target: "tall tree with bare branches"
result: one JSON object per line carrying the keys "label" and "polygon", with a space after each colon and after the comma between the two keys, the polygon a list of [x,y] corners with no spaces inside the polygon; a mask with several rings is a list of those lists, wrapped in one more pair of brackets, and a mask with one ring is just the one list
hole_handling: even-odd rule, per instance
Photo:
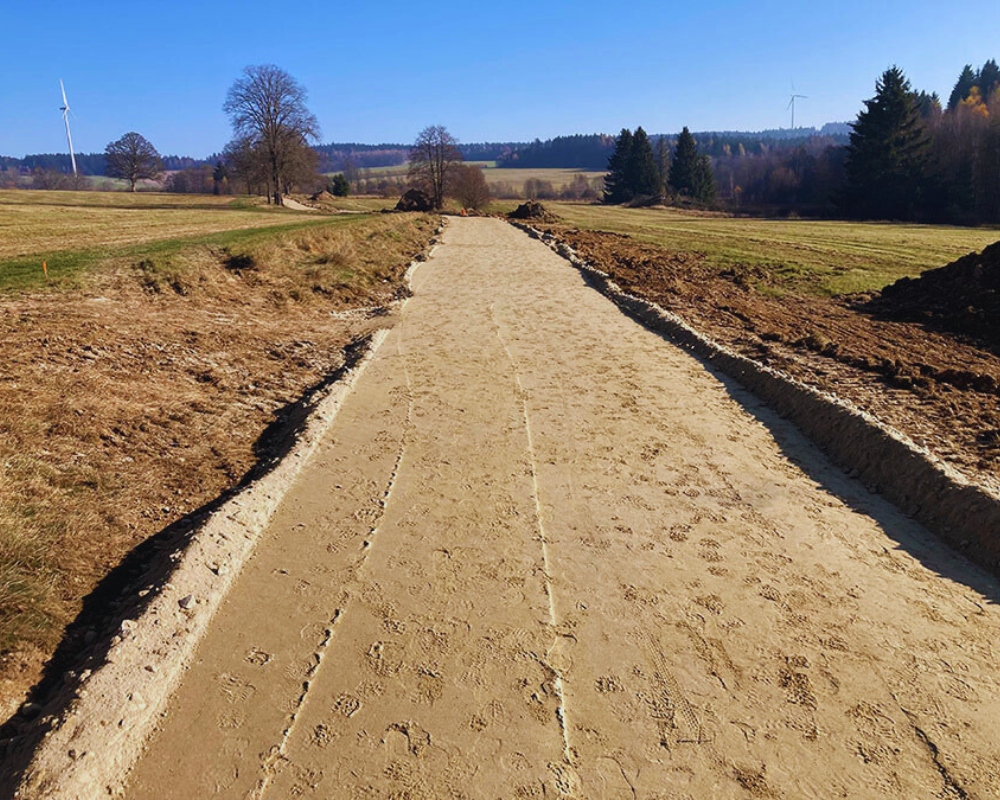
{"label": "tall tree with bare branches", "polygon": [[235,137],[247,141],[253,149],[259,149],[268,167],[270,184],[275,205],[282,205],[282,189],[287,183],[287,172],[300,162],[302,149],[320,136],[317,118],[306,108],[306,90],[288,73],[274,65],[246,66],[242,75],[229,89],[223,108],[230,118]]}
{"label": "tall tree with bare branches", "polygon": [[109,176],[121,178],[128,181],[132,192],[136,191],[137,180],[158,178],[162,173],[162,162],[159,154],[153,145],[141,135],[135,132],[128,132],[118,140],[108,144],[105,151],[106,163],[106,172]]}
{"label": "tall tree with bare branches", "polygon": [[456,166],[464,159],[457,147],[457,140],[442,126],[429,126],[420,133],[410,152],[409,181],[427,193],[433,207],[438,210],[442,207],[448,183]]}

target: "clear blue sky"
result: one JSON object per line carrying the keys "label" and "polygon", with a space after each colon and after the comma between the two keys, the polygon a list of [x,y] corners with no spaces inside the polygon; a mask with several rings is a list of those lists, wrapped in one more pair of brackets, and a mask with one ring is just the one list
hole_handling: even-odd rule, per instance
{"label": "clear blue sky", "polygon": [[948,95],[963,65],[1000,57],[1000,3],[915,0],[816,2],[692,0],[683,3],[603,0],[505,0],[501,2],[394,2],[362,3],[205,0],[194,2],[4,0],[0,62],[0,154],[16,156],[38,152],[66,152],[58,80],[63,77],[75,117],[71,118],[76,150],[94,153],[130,129],[142,133],[163,153],[202,157],[223,147],[231,132],[221,108],[226,91],[246,64],[275,63],[308,89],[309,105],[320,121],[323,141],[408,142],[427,124],[444,124],[461,142],[523,140],[573,133],[612,132],[642,124],[650,132],[676,132],[685,124],[693,130],[751,130],[787,126],[791,84],[809,98],[797,104],[796,125],[853,120],[883,69],[898,63],[916,88]]}

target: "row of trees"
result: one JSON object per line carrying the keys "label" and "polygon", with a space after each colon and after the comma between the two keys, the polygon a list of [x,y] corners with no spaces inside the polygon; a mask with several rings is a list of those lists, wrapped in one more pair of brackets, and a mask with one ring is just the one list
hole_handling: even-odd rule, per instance
{"label": "row of trees", "polygon": [[658,138],[655,152],[647,134],[641,126],[633,132],[624,128],[615,142],[615,148],[608,162],[608,174],[605,180],[604,203],[622,203],[654,201],[666,195],[703,204],[711,204],[716,198],[715,180],[709,156],[699,154],[697,142],[685,126],[672,148],[664,136]]}
{"label": "row of trees", "polygon": [[912,220],[937,220],[964,223],[1000,223],[1000,70],[992,59],[976,72],[966,65],[955,86],[944,111],[937,95],[914,91],[902,70],[895,66],[885,71],[876,83],[876,92],[859,115],[845,153],[846,187],[839,201],[842,212],[855,217]]}

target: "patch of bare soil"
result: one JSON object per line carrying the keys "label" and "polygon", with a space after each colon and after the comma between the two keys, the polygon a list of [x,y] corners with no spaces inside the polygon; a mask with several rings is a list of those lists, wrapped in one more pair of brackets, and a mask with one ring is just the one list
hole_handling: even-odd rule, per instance
{"label": "patch of bare soil", "polygon": [[325,241],[320,233],[283,244],[313,265],[291,269],[280,246],[271,265],[204,249],[190,257],[200,262],[183,276],[161,281],[148,266],[126,264],[81,291],[0,299],[0,623],[0,721],[12,714],[62,637],[61,653],[95,640],[94,619],[63,628],[82,610],[84,599],[138,545],[171,530],[276,454],[282,426],[303,395],[344,364],[345,349],[378,324],[379,309],[399,295],[406,266],[428,245],[436,220],[423,217],[363,222]]}
{"label": "patch of bare soil", "polygon": [[920,322],[934,329],[978,338],[996,352],[1000,352],[1000,242],[986,248],[980,253],[971,253],[946,266],[925,272],[917,279],[904,278],[887,287],[867,304],[866,309],[884,318]]}
{"label": "patch of bare soil", "polygon": [[[982,327],[958,326],[947,308],[958,309],[961,319],[983,320],[987,314],[967,310],[975,297],[990,298],[966,273],[995,276],[978,264],[995,261],[997,246],[931,274],[911,292],[888,288],[881,299],[862,297],[821,298],[802,296],[767,297],[753,287],[767,275],[737,270],[721,274],[705,265],[697,255],[673,252],[617,234],[542,226],[574,248],[581,257],[609,274],[625,291],[658,303],[730,348],[787,373],[805,383],[847,399],[908,436],[975,479],[995,487],[1000,485],[1000,359],[985,342],[952,332],[982,332]],[[938,299],[951,298],[950,306],[910,300],[920,292]]]}

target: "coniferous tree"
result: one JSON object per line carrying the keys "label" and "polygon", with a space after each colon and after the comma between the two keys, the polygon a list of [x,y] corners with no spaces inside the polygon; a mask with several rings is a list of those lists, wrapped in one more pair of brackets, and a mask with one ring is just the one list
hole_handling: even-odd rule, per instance
{"label": "coniferous tree", "polygon": [[669,174],[670,160],[670,154],[669,145],[665,136],[661,135],[657,140],[655,154],[656,164],[659,176],[660,186],[661,191],[667,186]]}
{"label": "coniferous tree", "polygon": [[978,75],[978,84],[982,98],[985,100],[989,100],[994,91],[1000,88],[1000,67],[993,58],[985,62]]}
{"label": "coniferous tree", "polygon": [[902,70],[893,66],[885,72],[876,83],[876,96],[865,102],[866,109],[860,113],[851,133],[847,153],[846,169],[848,184],[841,201],[848,214],[861,217],[891,219],[911,219],[924,209],[931,193],[929,139],[920,116],[916,98]]}
{"label": "coniferous tree", "polygon": [[947,109],[952,112],[960,103],[968,97],[973,86],[977,85],[978,79],[977,75],[973,70],[971,65],[967,64],[963,69],[949,97]]}
{"label": "coniferous tree", "polygon": [[674,151],[669,171],[668,182],[669,188],[676,193],[695,197],[695,177],[698,166],[698,156],[697,145],[689,129],[685,126],[678,138]]}
{"label": "coniferous tree", "polygon": [[629,167],[633,142],[633,135],[629,129],[623,128],[616,142],[615,149],[608,162],[608,174],[605,179],[604,203],[615,204],[627,202],[632,199],[634,195],[629,186]]}
{"label": "coniferous tree", "polygon": [[632,136],[632,142],[626,168],[626,181],[633,198],[650,198],[659,196],[659,178],[651,145],[644,129],[640,125]]}
{"label": "coniferous tree", "polygon": [[697,161],[694,176],[693,198],[704,204],[713,204],[716,199],[716,187],[714,174],[709,156],[701,155]]}
{"label": "coniferous tree", "polygon": [[932,120],[941,116],[942,110],[940,98],[936,92],[928,94],[926,91],[921,91],[916,94],[916,102],[922,118],[926,120]]}

